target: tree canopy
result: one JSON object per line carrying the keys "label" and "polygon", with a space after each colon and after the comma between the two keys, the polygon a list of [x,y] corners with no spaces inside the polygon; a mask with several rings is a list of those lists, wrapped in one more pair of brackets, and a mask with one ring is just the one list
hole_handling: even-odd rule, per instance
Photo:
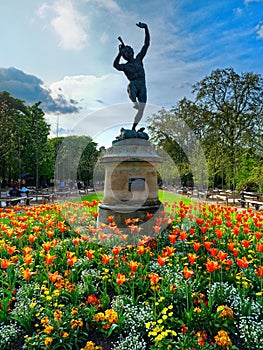
{"label": "tree canopy", "polygon": [[[262,119],[263,103],[263,79],[259,74],[249,73],[238,74],[231,68],[213,70],[210,75],[195,84],[192,89],[195,94],[194,102],[185,98],[178,102],[176,106],[169,111],[162,110],[148,120],[150,124],[149,128],[154,140],[164,147],[172,156],[176,165],[185,172],[190,160],[180,156],[182,149],[182,136],[189,145],[189,141],[182,133],[179,124],[185,122],[201,143],[205,154],[209,169],[210,185],[225,184],[229,187],[235,188],[243,185],[255,169],[255,164],[262,164],[262,141],[263,123]],[[259,182],[258,187],[262,186]]]}
{"label": "tree canopy", "polygon": [[54,180],[55,176],[55,167],[60,165],[60,170],[63,169],[63,181],[76,179],[92,183],[93,171],[100,152],[96,150],[97,144],[93,142],[89,136],[74,136],[50,138],[50,125],[46,122],[44,113],[40,106],[42,102],[37,102],[31,106],[27,106],[24,101],[12,97],[9,92],[0,92],[0,154],[1,158],[0,169],[0,179],[8,180],[8,182],[27,176],[34,178],[36,187],[41,186],[49,180]]}

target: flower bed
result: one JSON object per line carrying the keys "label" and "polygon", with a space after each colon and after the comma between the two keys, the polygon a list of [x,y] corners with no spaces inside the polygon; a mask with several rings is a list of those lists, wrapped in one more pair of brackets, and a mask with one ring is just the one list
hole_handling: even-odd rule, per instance
{"label": "flower bed", "polygon": [[164,203],[166,209],[156,221],[151,232],[142,232],[136,220],[126,220],[129,234],[121,232],[110,216],[108,225],[96,226],[97,201],[79,203],[69,203],[1,210],[0,217],[0,349],[7,349],[112,349],[116,350],[129,349],[133,350],[154,349],[262,349],[261,338],[263,331],[263,297],[262,293],[263,273],[263,233],[262,229],[263,213],[246,210],[239,212],[234,208],[199,203],[186,205],[182,202],[172,204]]}

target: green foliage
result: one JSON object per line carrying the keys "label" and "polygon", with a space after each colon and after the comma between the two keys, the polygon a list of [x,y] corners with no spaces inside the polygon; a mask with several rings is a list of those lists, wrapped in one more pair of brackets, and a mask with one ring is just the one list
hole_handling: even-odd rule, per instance
{"label": "green foliage", "polygon": [[[185,98],[178,102],[176,106],[169,111],[163,109],[147,120],[151,123],[149,129],[153,139],[171,156],[179,170],[181,178],[194,170],[184,146],[185,144],[192,150],[196,143],[191,131],[200,142],[204,151],[209,169],[210,185],[215,186],[240,187],[247,179],[257,185],[257,191],[263,186],[258,180],[258,163],[262,164],[262,137],[263,125],[262,114],[263,92],[263,80],[261,76],[250,72],[238,74],[231,68],[217,69],[193,86],[193,91],[196,95],[195,101],[190,101]],[[185,122],[188,127],[184,127]],[[196,184],[198,180],[194,179]]]}

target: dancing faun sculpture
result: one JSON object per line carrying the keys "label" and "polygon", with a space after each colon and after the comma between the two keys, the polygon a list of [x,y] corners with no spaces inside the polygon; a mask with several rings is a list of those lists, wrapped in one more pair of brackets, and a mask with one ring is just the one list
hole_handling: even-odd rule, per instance
{"label": "dancing faun sculpture", "polygon": [[[125,45],[120,36],[119,39],[121,43],[119,46],[119,52],[114,61],[113,65],[118,71],[123,71],[126,76],[130,82],[129,83],[127,91],[128,91],[129,97],[133,103],[134,108],[138,110],[135,116],[134,121],[132,128],[133,131],[136,131],[136,127],[142,118],[145,106],[147,99],[147,92],[145,80],[145,73],[143,65],[143,59],[147,52],[148,48],[150,44],[150,37],[149,30],[147,24],[140,22],[136,24],[139,28],[143,28],[145,31],[145,37],[144,44],[139,53],[134,58],[134,52],[131,46]],[[127,62],[125,63],[119,63],[122,56]],[[145,129],[143,128],[138,131],[142,131]]]}

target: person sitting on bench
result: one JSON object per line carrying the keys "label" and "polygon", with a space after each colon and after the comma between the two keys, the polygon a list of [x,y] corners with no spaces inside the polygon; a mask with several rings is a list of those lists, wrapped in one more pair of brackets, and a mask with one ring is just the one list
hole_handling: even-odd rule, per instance
{"label": "person sitting on bench", "polygon": [[[13,183],[12,189],[10,190],[8,194],[9,194],[10,197],[21,197],[21,193],[19,189],[17,188],[16,183]],[[19,200],[15,201],[12,201],[13,206],[14,205],[16,205],[21,201]],[[9,204],[8,200],[6,203],[7,207]]]}

